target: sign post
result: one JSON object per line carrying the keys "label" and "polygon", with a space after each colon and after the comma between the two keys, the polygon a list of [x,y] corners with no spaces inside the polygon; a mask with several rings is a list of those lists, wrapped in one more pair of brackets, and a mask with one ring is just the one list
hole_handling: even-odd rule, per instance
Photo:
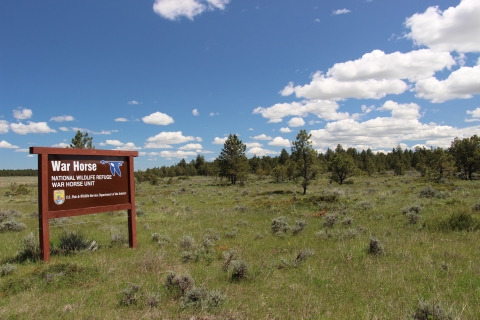
{"label": "sign post", "polygon": [[85,149],[30,147],[30,154],[38,154],[38,199],[41,259],[48,262],[50,258],[49,237],[49,219],[53,218],[66,217],[112,211],[128,210],[129,247],[136,248],[135,198],[134,191],[134,157],[138,156],[138,151],[128,151]]}

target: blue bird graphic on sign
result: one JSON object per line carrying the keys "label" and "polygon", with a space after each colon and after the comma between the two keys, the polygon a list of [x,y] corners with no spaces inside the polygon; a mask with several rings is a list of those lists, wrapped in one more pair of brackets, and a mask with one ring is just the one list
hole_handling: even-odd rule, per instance
{"label": "blue bird graphic on sign", "polygon": [[121,172],[120,167],[123,163],[125,161],[109,161],[101,160],[101,164],[107,164],[109,165],[112,176],[116,176],[114,175],[117,174],[121,177]]}

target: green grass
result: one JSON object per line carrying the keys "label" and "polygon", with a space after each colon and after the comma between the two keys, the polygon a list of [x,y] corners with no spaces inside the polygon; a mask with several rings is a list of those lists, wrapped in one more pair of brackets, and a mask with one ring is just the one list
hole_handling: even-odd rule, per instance
{"label": "green grass", "polygon": [[[472,209],[480,197],[480,182],[453,180],[448,184],[432,184],[422,180],[413,172],[404,176],[382,175],[354,177],[354,185],[330,185],[326,176],[314,181],[304,196],[300,185],[293,182],[272,183],[271,179],[259,180],[252,176],[245,186],[220,186],[214,178],[196,177],[185,180],[173,179],[174,184],[168,184],[166,178],[157,186],[142,184],[136,186],[136,206],[145,213],[137,218],[137,249],[131,249],[119,239],[127,237],[127,218],[125,212],[104,213],[49,221],[52,246],[58,247],[65,230],[83,234],[88,241],[97,241],[99,248],[95,251],[82,251],[67,255],[52,255],[51,263],[35,262],[17,263],[13,271],[0,278],[0,319],[137,319],[141,318],[190,319],[410,319],[421,301],[439,305],[455,319],[476,319],[480,317],[480,258],[479,231],[480,211]],[[0,177],[0,210],[17,210],[22,214],[14,220],[27,226],[23,231],[0,233],[0,267],[12,262],[22,247],[23,239],[32,231],[38,239],[37,197],[36,178],[21,178],[30,191],[27,195],[3,196],[15,179]],[[167,289],[165,282],[170,271],[193,277],[196,289],[186,297]],[[248,268],[247,276],[232,280],[232,267],[226,271],[224,252],[236,251],[236,260],[245,262]],[[272,221],[283,216],[291,228],[282,234],[272,232]],[[369,254],[368,250],[371,238],[379,239],[385,249],[384,254]],[[226,297],[218,306],[214,303],[195,303],[194,298],[210,296]],[[402,210],[412,206],[420,206],[419,217],[411,220]],[[421,191],[429,186],[443,193],[438,197],[421,197]],[[195,239],[195,248],[181,248],[186,235]],[[298,221],[304,222],[301,232],[293,232]],[[165,240],[159,244],[153,240],[152,233]],[[334,223],[325,223],[333,214],[338,217]],[[184,259],[186,250],[197,259]]]}

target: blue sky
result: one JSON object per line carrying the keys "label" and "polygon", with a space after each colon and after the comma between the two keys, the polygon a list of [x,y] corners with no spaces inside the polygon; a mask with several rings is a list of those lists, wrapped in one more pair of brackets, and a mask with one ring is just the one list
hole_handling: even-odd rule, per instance
{"label": "blue sky", "polygon": [[64,146],[69,144],[77,129],[90,133],[97,149],[119,149],[138,150],[140,155],[135,162],[136,169],[176,164],[184,157],[188,162],[201,153],[209,161],[217,157],[227,135],[236,133],[247,146],[247,156],[278,155],[283,147],[290,151],[291,142],[302,128],[311,133],[314,146],[320,153],[341,143],[345,147],[388,151],[399,144],[406,149],[420,145],[448,148],[453,138],[480,134],[480,0],[418,0],[392,1],[369,0],[164,0],[112,1],[16,0],[0,2],[0,169],[36,168],[36,157],[28,154],[29,146]]}

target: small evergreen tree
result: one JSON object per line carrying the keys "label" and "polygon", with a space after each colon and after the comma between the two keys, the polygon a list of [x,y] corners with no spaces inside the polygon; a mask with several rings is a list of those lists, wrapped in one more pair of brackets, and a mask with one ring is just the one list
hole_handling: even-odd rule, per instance
{"label": "small evergreen tree", "polygon": [[295,160],[298,166],[298,170],[297,175],[301,177],[302,179],[303,194],[306,194],[307,188],[311,180],[316,177],[317,169],[316,164],[317,156],[317,152],[313,149],[312,144],[310,140],[312,134],[307,134],[306,130],[300,130],[299,134],[296,137],[296,141],[292,141],[292,156]]}
{"label": "small evergreen tree", "polygon": [[248,161],[245,154],[246,149],[246,145],[238,138],[236,134],[230,134],[226,141],[225,140],[224,146],[218,158],[219,165],[220,169],[220,174],[223,176],[228,177],[232,184],[236,184],[237,178],[245,178],[249,170],[249,166]]}
{"label": "small evergreen tree", "polygon": [[92,143],[93,137],[89,137],[88,133],[83,134],[79,129],[76,134],[72,139],[69,148],[84,149],[95,149],[92,145]]}

